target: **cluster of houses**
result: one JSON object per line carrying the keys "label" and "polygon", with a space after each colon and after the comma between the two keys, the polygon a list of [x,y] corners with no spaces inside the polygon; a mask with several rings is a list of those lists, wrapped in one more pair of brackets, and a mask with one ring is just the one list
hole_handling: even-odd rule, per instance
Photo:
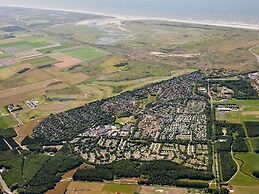
{"label": "cluster of houses", "polygon": [[[44,139],[44,143],[57,143],[68,142],[74,149],[79,154],[89,163],[100,164],[105,164],[124,159],[147,160],[158,160],[162,159],[171,160],[180,164],[198,169],[207,169],[208,165],[208,151],[206,146],[207,138],[207,118],[206,113],[207,99],[194,93],[194,83],[198,83],[204,77],[199,71],[194,73],[175,78],[155,84],[150,85],[141,89],[130,91],[108,99],[97,101],[81,107],[54,115],[51,115],[41,123],[34,130],[33,137],[40,140]],[[132,123],[116,123],[116,118],[130,118],[134,118]],[[175,142],[170,145],[169,142]]]}
{"label": "cluster of houses", "polygon": [[254,72],[249,74],[248,73],[248,77],[251,82],[252,87],[256,90],[259,95],[259,72]]}
{"label": "cluster of houses", "polygon": [[134,140],[130,139],[131,132],[130,127],[126,127],[130,130],[127,131],[129,135],[121,137],[117,136],[113,136],[108,131],[105,136],[104,132],[99,136],[95,133],[96,134],[90,133],[83,133],[79,135],[71,141],[69,142],[73,147],[75,152],[81,155],[87,162],[95,164],[108,164],[117,161],[125,159],[131,159],[143,161],[160,160],[169,160],[195,169],[204,170],[208,170],[208,148],[207,144],[191,144],[169,143],[148,142],[144,141]]}

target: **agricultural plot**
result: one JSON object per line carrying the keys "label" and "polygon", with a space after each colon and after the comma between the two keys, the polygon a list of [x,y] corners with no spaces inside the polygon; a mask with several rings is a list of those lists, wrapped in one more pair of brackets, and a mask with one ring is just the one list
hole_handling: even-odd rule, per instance
{"label": "agricultural plot", "polygon": [[82,61],[80,59],[72,57],[68,55],[57,54],[52,56],[52,57],[56,59],[59,62],[55,63],[55,65],[56,67],[61,68],[66,68],[76,65],[80,64]]}
{"label": "agricultural plot", "polygon": [[44,65],[53,64],[57,62],[56,60],[50,57],[46,56],[42,57],[41,57],[33,59],[23,61],[23,63],[28,63],[33,65],[40,66]]}
{"label": "agricultural plot", "polygon": [[33,48],[38,48],[50,45],[50,44],[47,40],[43,39],[35,39],[33,40],[20,40],[12,42],[3,43],[1,44],[0,42],[0,48],[1,48],[7,52],[12,53],[18,52],[26,50],[35,49]]}
{"label": "agricultural plot", "polygon": [[73,57],[78,58],[84,61],[89,61],[102,57],[109,55],[109,53],[108,52],[99,50],[94,48],[86,47],[87,48],[83,48],[67,51],[65,53]]}
{"label": "agricultural plot", "polygon": [[76,182],[72,181],[68,186],[66,194],[71,194],[75,192],[75,191],[79,194],[97,194],[95,193],[104,194],[113,194],[119,192],[119,193],[128,194],[132,194],[135,192],[139,192],[140,188],[140,186],[136,184],[121,184],[109,182],[109,183],[88,182]]}
{"label": "agricultural plot", "polygon": [[112,183],[108,183],[104,185],[103,190],[104,193],[112,193],[110,194],[118,192],[120,193],[131,194],[135,192],[138,192],[140,188],[140,186],[139,185],[129,184],[120,184]]}

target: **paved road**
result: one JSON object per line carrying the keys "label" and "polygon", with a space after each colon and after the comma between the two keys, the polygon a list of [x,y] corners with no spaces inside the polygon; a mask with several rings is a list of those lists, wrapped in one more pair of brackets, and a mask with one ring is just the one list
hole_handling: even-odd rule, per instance
{"label": "paved road", "polygon": [[4,193],[9,194],[13,194],[13,192],[11,192],[11,191],[6,184],[1,175],[0,176],[0,182],[1,186],[3,189]]}

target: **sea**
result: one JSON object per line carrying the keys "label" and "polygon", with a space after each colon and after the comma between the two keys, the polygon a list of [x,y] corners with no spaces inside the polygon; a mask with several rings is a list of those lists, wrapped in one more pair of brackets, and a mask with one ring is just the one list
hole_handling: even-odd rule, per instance
{"label": "sea", "polygon": [[148,18],[154,18],[178,20],[191,21],[195,21],[211,23],[228,24],[254,26],[259,27],[259,0],[0,0],[0,6],[9,6],[28,7],[50,9],[54,9],[76,11],[95,13],[100,13],[108,15],[129,17]]}

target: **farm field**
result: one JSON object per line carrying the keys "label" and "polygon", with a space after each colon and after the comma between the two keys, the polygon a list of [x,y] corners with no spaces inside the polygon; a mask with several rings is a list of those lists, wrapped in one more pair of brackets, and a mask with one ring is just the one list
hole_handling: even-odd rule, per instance
{"label": "farm field", "polygon": [[[124,183],[120,184],[116,183],[106,183],[86,182],[78,182],[72,181],[67,188],[66,194],[71,194],[75,192],[79,194],[113,194],[117,192],[119,192],[125,194],[133,194],[134,192],[142,194],[155,194],[159,193],[166,194],[172,193],[173,194],[186,194],[188,193],[188,189],[175,187],[169,187],[165,186],[161,187],[157,186],[141,186],[134,184],[128,184]],[[191,193],[195,193],[195,191],[191,190],[190,191]],[[197,190],[197,194],[201,192]]]}
{"label": "farm field", "polygon": [[41,57],[33,59],[23,61],[23,63],[27,63],[38,66],[44,65],[53,64],[58,61],[56,61],[56,60],[47,56],[43,57]]}
{"label": "farm field", "polygon": [[89,61],[102,57],[109,55],[109,53],[104,51],[99,50],[95,48],[85,47],[87,48],[81,48],[68,51],[64,52],[67,54],[73,57],[78,58],[84,61]]}
{"label": "farm field", "polygon": [[6,51],[11,53],[14,52],[28,50],[36,48],[38,48],[46,46],[50,44],[47,40],[43,39],[36,39],[32,40],[24,40],[11,42],[2,44],[0,41],[0,48],[1,48]]}

